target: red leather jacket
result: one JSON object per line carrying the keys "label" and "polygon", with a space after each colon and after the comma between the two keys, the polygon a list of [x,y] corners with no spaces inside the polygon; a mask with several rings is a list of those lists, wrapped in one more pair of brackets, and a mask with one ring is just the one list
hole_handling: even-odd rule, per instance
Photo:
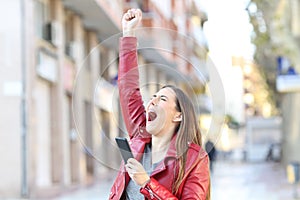
{"label": "red leather jacket", "polygon": [[[185,173],[178,191],[176,194],[172,194],[172,185],[176,177],[178,165],[175,146],[176,134],[174,134],[169,148],[163,162],[160,163],[150,176],[151,180],[145,187],[140,189],[140,191],[145,197],[145,199],[167,199],[169,200],[182,199],[180,200],[189,199],[205,200],[207,195],[210,181],[209,174],[209,162],[207,154],[201,147],[195,144],[191,143],[188,150]],[[137,52],[136,48],[137,44],[137,39],[134,37],[124,37],[120,39],[120,51],[118,84],[120,96],[120,101],[123,117],[128,132],[130,137],[130,145],[133,153],[136,159],[140,160],[144,151],[146,144],[151,142],[151,135],[145,130],[146,118],[143,103],[139,89],[139,78],[137,58]],[[122,162],[120,170],[114,183],[111,190],[109,199],[118,200],[124,198],[122,196],[127,185],[130,179],[124,168],[124,162]]]}

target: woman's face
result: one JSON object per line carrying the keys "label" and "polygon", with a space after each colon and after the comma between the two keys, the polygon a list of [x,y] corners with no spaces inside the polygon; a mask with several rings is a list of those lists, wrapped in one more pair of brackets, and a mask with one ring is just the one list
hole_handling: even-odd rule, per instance
{"label": "woman's face", "polygon": [[170,88],[167,87],[160,90],[155,94],[153,96],[146,106],[146,120],[147,118],[146,126],[146,131],[153,135],[157,135],[169,130],[171,128],[175,126],[178,121],[176,121],[176,117],[181,113],[176,110],[176,99],[175,92]]}

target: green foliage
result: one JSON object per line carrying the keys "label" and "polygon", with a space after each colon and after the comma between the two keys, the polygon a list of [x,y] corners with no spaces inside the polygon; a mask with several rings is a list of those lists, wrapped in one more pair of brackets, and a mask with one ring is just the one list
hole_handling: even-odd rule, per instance
{"label": "green foliage", "polygon": [[[248,12],[251,25],[252,23],[254,34],[253,33],[252,43],[255,45],[256,49],[254,56],[254,59],[258,66],[260,66],[260,71],[268,85],[270,97],[275,104],[277,104],[278,94],[276,90],[276,75],[277,71],[276,56],[280,54],[280,50],[281,52],[283,48],[278,46],[271,41],[271,36],[270,23],[277,17],[280,21],[280,17],[277,15],[274,19],[274,13],[278,0],[267,0],[269,1],[261,0],[251,0],[250,2],[255,4],[257,8],[257,12],[253,13]],[[261,26],[264,25],[264,32],[261,31]]]}

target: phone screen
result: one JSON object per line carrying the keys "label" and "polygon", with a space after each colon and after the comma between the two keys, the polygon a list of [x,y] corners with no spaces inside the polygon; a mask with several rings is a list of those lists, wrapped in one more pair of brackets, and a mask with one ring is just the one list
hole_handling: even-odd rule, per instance
{"label": "phone screen", "polygon": [[115,139],[118,146],[122,157],[125,163],[126,163],[129,158],[133,158],[133,155],[131,151],[130,147],[126,138],[122,138],[119,137],[115,138]]}

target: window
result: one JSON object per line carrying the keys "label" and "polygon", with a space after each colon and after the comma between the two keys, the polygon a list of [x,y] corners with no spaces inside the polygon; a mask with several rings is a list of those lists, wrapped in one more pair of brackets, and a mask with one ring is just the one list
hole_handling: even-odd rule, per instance
{"label": "window", "polygon": [[34,3],[34,12],[35,26],[35,30],[37,37],[42,38],[43,38],[43,33],[45,24],[50,21],[50,13],[49,4],[48,0],[35,0]]}
{"label": "window", "polygon": [[65,44],[66,42],[65,49],[65,54],[69,56],[69,57],[73,59],[77,56],[77,52],[76,52],[78,47],[76,46],[78,46],[74,40],[74,25],[73,16],[74,16],[72,12],[68,10],[65,10],[65,23],[64,21],[65,29]]}

